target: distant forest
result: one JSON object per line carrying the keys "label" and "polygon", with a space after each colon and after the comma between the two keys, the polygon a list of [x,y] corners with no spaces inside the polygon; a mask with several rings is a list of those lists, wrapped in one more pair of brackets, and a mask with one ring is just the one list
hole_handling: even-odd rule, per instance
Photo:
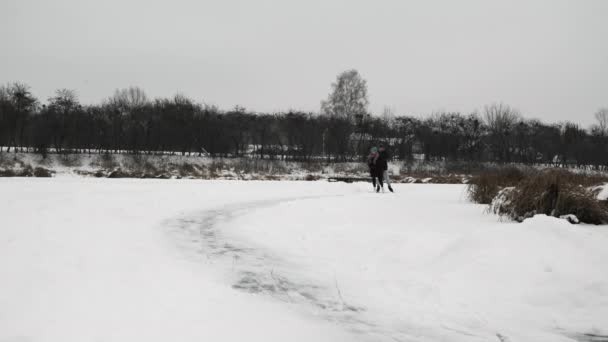
{"label": "distant forest", "polygon": [[366,83],[354,69],[338,75],[327,100],[322,102],[320,114],[294,111],[278,113],[255,113],[239,107],[227,111],[201,104],[183,96],[150,100],[140,88],[133,87],[117,91],[101,104],[81,105],[74,90],[59,90],[43,105],[24,84],[14,83],[0,87],[0,153],[23,151],[39,153],[118,153],[147,154],[166,153],[208,155],[215,157],[246,157],[304,161],[324,158],[330,161],[347,161],[362,160],[371,146],[384,144],[396,160],[411,160],[419,156],[430,161],[484,162],[565,165],[604,168],[608,166],[608,110],[599,110],[595,115],[597,123],[588,129],[572,123],[547,124],[537,120],[524,119],[516,110],[506,104],[490,104],[481,113],[465,114],[453,112],[437,113],[425,118],[393,114],[388,111],[380,115],[369,114]]}

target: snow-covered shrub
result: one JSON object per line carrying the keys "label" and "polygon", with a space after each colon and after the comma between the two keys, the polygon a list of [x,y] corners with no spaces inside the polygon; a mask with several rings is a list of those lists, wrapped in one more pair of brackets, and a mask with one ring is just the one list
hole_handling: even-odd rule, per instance
{"label": "snow-covered shrub", "polygon": [[33,175],[36,177],[52,177],[52,172],[49,170],[45,168],[41,167],[35,167],[33,171]]}
{"label": "snow-covered shrub", "polygon": [[551,169],[529,174],[513,187],[503,189],[499,191],[493,200],[490,210],[495,213],[520,222],[539,213],[555,217],[563,217],[572,222],[578,221],[593,224],[608,224],[608,204],[598,200],[596,195],[588,188],[589,183],[597,181],[599,178],[595,176],[589,177],[559,169]]}
{"label": "snow-covered shrub", "polygon": [[12,169],[8,168],[6,169],[0,169],[0,177],[15,177],[16,175],[16,174]]}
{"label": "snow-covered shrub", "polygon": [[108,174],[107,178],[133,178],[133,175],[130,173],[119,168],[117,168],[113,170]]}
{"label": "snow-covered shrub", "polygon": [[348,162],[344,162],[342,163],[338,163],[332,164],[333,170],[336,174],[368,174],[369,170],[367,164],[362,162],[358,163]]}
{"label": "snow-covered shrub", "polygon": [[237,174],[249,174],[253,175],[257,174],[266,175],[270,175],[285,174],[289,172],[287,165],[287,163],[279,160],[246,158],[239,158],[237,159],[229,159],[223,160],[224,165],[221,168],[225,170],[229,169]]}
{"label": "snow-covered shrub", "polygon": [[560,219],[563,219],[568,221],[569,223],[574,224],[579,224],[580,222],[580,221],[576,216],[572,214],[567,214],[569,215],[564,215],[560,216]]}
{"label": "snow-covered shrub", "polygon": [[18,162],[12,167],[0,168],[0,177],[31,177],[35,176],[34,174],[34,170],[31,165]]}
{"label": "snow-covered shrub", "polygon": [[307,174],[305,178],[306,181],[315,181],[320,179],[320,176],[311,174]]}
{"label": "snow-covered shrub", "polygon": [[510,198],[512,195],[512,193],[515,189],[515,187],[507,187],[499,191],[490,204],[489,211],[496,214],[501,214],[507,211],[510,204]]}
{"label": "snow-covered shrub", "polygon": [[102,167],[104,169],[113,169],[117,167],[119,167],[119,163],[116,160],[113,154],[107,153],[105,153],[100,155],[97,161],[92,163],[92,165],[98,165]]}
{"label": "snow-covered shrub", "polygon": [[68,167],[80,167],[82,164],[82,158],[81,156],[77,154],[72,154],[64,153],[59,155],[56,159],[59,163],[60,165]]}
{"label": "snow-covered shrub", "polygon": [[197,166],[191,163],[183,163],[179,165],[177,165],[177,169],[180,177],[200,178],[202,174]]}

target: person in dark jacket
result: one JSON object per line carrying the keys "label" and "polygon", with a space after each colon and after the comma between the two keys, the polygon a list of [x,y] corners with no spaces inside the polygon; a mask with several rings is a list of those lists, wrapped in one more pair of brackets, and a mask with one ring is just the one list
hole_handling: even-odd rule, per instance
{"label": "person in dark jacket", "polygon": [[391,186],[388,174],[388,161],[390,157],[384,146],[381,144],[378,150],[378,155],[376,163],[377,172],[381,174],[381,178],[386,181],[389,191],[394,192]]}
{"label": "person in dark jacket", "polygon": [[376,147],[372,147],[370,154],[368,157],[368,166],[370,170],[370,175],[372,178],[372,183],[374,188],[376,192],[380,192],[380,190],[384,191],[383,182],[383,175],[384,175],[383,171],[382,166],[379,161],[379,152]]}

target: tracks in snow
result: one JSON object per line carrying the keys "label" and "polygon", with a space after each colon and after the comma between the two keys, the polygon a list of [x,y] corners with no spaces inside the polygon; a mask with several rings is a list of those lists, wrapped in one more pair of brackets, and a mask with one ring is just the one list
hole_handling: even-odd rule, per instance
{"label": "tracks in snow", "polygon": [[275,206],[283,202],[307,200],[340,196],[316,196],[294,197],[232,204],[196,213],[168,221],[167,225],[179,238],[181,247],[195,253],[196,257],[203,258],[212,263],[220,263],[228,272],[234,289],[266,296],[305,309],[311,314],[336,323],[375,341],[413,341],[412,336],[385,328],[374,322],[366,316],[364,307],[345,302],[341,295],[338,283],[334,278],[331,282],[332,286],[315,283],[298,273],[298,265],[292,264],[268,250],[247,245],[243,242],[229,240],[222,231],[222,226],[234,219],[256,210]]}
{"label": "tracks in snow", "polygon": [[[335,279],[328,279],[322,284],[307,278],[301,270],[301,265],[294,264],[269,250],[251,245],[246,242],[229,238],[224,232],[225,227],[230,221],[259,209],[268,208],[287,202],[336,197],[341,196],[308,196],[256,201],[231,204],[179,217],[166,222],[167,226],[177,238],[182,250],[194,257],[215,264],[219,264],[220,269],[228,273],[232,288],[237,290],[269,297],[275,300],[286,303],[310,314],[335,323],[359,334],[366,340],[379,341],[395,341],[399,342],[427,340],[429,331],[412,325],[397,328],[381,324],[373,319],[364,306],[346,302],[341,296],[339,285]],[[562,334],[582,342],[608,341],[607,336],[588,334]],[[483,335],[476,335],[471,332],[456,330],[443,326],[443,330],[448,330],[462,336],[468,336],[473,340],[483,340]],[[497,332],[495,338],[502,342],[511,341],[508,337]]]}

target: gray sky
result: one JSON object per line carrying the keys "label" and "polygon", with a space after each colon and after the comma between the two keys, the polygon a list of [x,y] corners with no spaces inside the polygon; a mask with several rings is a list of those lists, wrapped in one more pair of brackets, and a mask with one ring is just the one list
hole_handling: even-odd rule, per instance
{"label": "gray sky", "polygon": [[418,0],[300,0],[171,0],[0,0],[0,82],[21,81],[29,84],[39,98],[46,99],[58,88],[76,89],[84,103],[97,102],[113,93],[114,89],[135,85],[142,87],[152,97],[173,95],[177,92],[226,109],[239,105],[258,111],[297,109],[318,111],[320,101],[325,98],[337,73],[354,67],[367,79],[372,112],[379,113],[386,105],[399,114],[426,114],[440,110],[469,112],[489,103],[502,101],[520,109],[525,116],[552,122],[567,120],[590,124],[597,109],[608,104],[608,0]]}

